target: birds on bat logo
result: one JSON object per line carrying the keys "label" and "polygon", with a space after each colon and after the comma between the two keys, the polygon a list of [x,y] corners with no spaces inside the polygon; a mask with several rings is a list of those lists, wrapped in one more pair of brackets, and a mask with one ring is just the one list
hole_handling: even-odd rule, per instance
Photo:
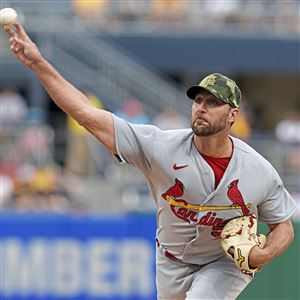
{"label": "birds on bat logo", "polygon": [[[246,205],[244,201],[243,197],[238,187],[239,180],[237,179],[231,182],[228,186],[227,195],[232,204],[231,206],[204,206],[190,203],[184,199],[180,198],[183,196],[185,188],[184,184],[180,180],[176,178],[175,180],[175,184],[169,188],[166,192],[162,194],[162,197],[170,203],[172,210],[176,208],[175,207],[179,208],[180,214],[183,214],[183,210],[185,212],[184,215],[188,214],[189,218],[186,218],[186,216],[181,216],[179,217],[189,222],[191,217],[195,223],[197,214],[192,211],[216,211],[236,209],[241,209],[243,215],[249,215],[249,209],[252,205],[250,203]],[[177,213],[176,212],[176,216],[179,216]]]}
{"label": "birds on bat logo", "polygon": [[[218,215],[217,211],[222,211],[238,209],[242,210],[243,215],[247,215],[252,205],[250,203],[245,205],[242,195],[238,188],[238,180],[235,180],[230,183],[228,187],[227,194],[228,198],[232,201],[232,205],[218,206],[205,206],[197,204],[191,203],[182,198],[186,189],[184,184],[177,177],[174,184],[166,192],[161,195],[163,199],[169,202],[171,210],[176,217],[181,219],[190,224],[193,223],[199,225],[212,227],[211,235],[218,238],[222,230],[228,220],[223,218]],[[207,212],[204,214],[200,213],[202,212]]]}

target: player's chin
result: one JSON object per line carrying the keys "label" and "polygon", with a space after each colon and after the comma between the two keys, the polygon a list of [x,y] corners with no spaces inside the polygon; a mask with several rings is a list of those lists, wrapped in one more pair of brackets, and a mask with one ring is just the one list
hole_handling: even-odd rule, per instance
{"label": "player's chin", "polygon": [[210,136],[212,133],[209,127],[202,124],[203,125],[193,125],[192,127],[193,133],[197,136]]}

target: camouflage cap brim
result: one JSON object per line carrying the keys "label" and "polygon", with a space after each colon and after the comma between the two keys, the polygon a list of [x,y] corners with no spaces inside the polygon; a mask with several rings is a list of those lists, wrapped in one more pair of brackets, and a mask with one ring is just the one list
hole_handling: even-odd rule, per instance
{"label": "camouflage cap brim", "polygon": [[212,94],[213,95],[221,101],[232,106],[229,102],[224,99],[221,95],[212,89],[208,87],[195,86],[191,86],[186,92],[186,94],[190,99],[195,100],[196,95],[200,93],[201,91],[205,90]]}
{"label": "camouflage cap brim", "polygon": [[223,75],[218,73],[214,73],[206,77],[197,85],[192,86],[188,89],[186,93],[189,98],[193,100],[195,99],[196,95],[204,89],[212,94],[217,98],[223,102],[226,103],[235,108],[238,108],[240,105],[241,95],[241,91],[233,80]]}
{"label": "camouflage cap brim", "polygon": [[206,90],[206,89],[197,85],[195,85],[190,87],[189,87],[187,91],[186,90],[186,94],[190,99],[195,100],[196,95],[202,91],[202,90]]}

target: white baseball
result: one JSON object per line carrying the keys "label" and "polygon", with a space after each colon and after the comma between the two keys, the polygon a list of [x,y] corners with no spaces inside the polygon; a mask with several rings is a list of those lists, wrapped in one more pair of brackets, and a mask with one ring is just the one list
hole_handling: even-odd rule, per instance
{"label": "white baseball", "polygon": [[17,13],[14,9],[10,8],[4,8],[0,10],[0,24],[3,25],[9,25],[15,22],[16,22],[17,18]]}

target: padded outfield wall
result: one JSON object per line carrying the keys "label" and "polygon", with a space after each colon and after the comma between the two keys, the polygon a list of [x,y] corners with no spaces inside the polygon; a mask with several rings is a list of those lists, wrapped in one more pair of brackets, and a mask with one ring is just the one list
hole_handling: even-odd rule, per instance
{"label": "padded outfield wall", "polygon": [[[2,213],[1,218],[1,285],[0,296],[1,300],[70,299],[90,299],[113,300],[123,299],[138,300],[149,300],[156,299],[155,280],[155,244],[154,240],[156,224],[154,215],[124,215],[100,216],[65,215],[15,214]],[[263,270],[238,299],[282,299],[289,300],[300,299],[299,282],[299,223],[295,223],[296,238],[293,244],[284,255],[263,269]],[[265,226],[261,226],[261,230],[266,230]]]}

